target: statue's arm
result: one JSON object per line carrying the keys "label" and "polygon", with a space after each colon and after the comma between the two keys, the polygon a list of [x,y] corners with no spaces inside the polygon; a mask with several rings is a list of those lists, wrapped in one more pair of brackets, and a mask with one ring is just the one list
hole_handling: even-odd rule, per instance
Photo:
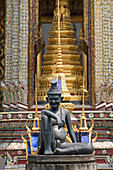
{"label": "statue's arm", "polygon": [[41,114],[42,112],[42,116],[43,114],[51,118],[55,119],[58,125],[58,128],[60,128],[61,119],[55,114],[49,110],[42,110]]}
{"label": "statue's arm", "polygon": [[69,111],[67,109],[66,114],[66,123],[69,134],[71,138],[72,142],[76,142],[76,140],[74,132],[72,126],[72,124]]}
{"label": "statue's arm", "polygon": [[42,112],[41,113],[46,115],[47,116],[57,120],[58,117],[52,112],[49,110],[42,110]]}

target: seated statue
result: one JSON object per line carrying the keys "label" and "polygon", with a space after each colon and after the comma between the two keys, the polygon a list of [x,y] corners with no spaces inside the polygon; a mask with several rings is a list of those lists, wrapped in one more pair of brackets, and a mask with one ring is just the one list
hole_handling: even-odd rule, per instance
{"label": "seated statue", "polygon": [[[59,108],[60,102],[62,101],[62,97],[61,96],[62,92],[58,89],[57,85],[57,81],[54,79],[50,81],[51,85],[51,86],[48,92],[47,91],[48,98],[47,96],[47,101],[50,105],[52,107],[48,110],[42,110],[41,128],[40,143],[40,147],[39,154],[49,155],[52,154],[92,154],[94,149],[91,143],[77,143],[75,138],[75,134],[74,134],[71,121],[70,114],[68,110],[63,108]],[[66,135],[64,127],[66,122],[68,132],[72,141],[72,143],[70,143],[66,142]]]}

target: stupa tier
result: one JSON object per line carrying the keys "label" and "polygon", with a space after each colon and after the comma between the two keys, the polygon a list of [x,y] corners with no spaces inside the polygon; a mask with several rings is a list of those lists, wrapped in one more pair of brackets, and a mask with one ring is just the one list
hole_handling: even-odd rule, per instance
{"label": "stupa tier", "polygon": [[[54,16],[51,29],[49,33],[49,37],[48,42],[50,43],[46,46],[47,50],[47,51],[44,56],[45,62],[44,60],[42,68],[43,72],[43,73],[41,77],[39,77],[38,102],[39,101],[45,101],[46,99],[46,92],[47,92],[49,88],[50,80],[53,78],[57,79],[60,87],[64,96],[64,100],[71,101],[81,101],[82,99],[82,91],[80,87],[83,83],[83,77],[81,73],[82,69],[82,67],[79,60],[80,56],[77,51],[77,46],[75,45],[76,41],[75,36],[75,32],[73,29],[70,16],[70,12],[68,6],[68,0],[59,0],[59,15],[58,12],[58,3],[56,0],[56,7],[54,11]],[[88,94],[87,93],[84,100],[88,100]],[[58,23],[58,17],[60,17],[60,26]],[[61,71],[58,71],[58,67],[61,68]]]}

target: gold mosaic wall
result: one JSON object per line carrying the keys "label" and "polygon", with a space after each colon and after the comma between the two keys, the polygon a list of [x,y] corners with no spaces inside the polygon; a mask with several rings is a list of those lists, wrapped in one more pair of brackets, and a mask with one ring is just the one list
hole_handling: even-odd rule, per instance
{"label": "gold mosaic wall", "polygon": [[90,78],[91,94],[91,103],[94,108],[95,106],[95,87],[94,89],[95,85],[95,48],[94,39],[95,41],[94,37],[95,39],[94,34],[94,16],[95,18],[94,13],[94,0],[89,0],[90,4],[89,14],[90,16],[89,22],[90,26],[89,32],[90,36],[89,45],[90,43],[90,69],[91,67],[90,74]]}

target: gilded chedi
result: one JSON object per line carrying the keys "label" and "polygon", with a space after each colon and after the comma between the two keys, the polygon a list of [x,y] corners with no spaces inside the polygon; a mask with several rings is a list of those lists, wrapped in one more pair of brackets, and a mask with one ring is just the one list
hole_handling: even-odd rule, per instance
{"label": "gilded chedi", "polygon": [[[70,16],[70,12],[68,6],[68,0],[57,0],[56,3],[56,7],[54,11],[54,16],[51,29],[49,33],[49,40],[48,38],[49,43],[46,47],[47,51],[44,56],[45,62],[44,60],[42,68],[43,72],[42,76],[40,76],[38,80],[39,81],[38,94],[38,101],[45,101],[46,99],[46,92],[48,91],[50,82],[51,79],[54,78],[58,80],[58,85],[60,89],[64,98],[65,101],[81,101],[82,99],[82,91],[80,87],[81,86],[83,81],[83,77],[81,74],[82,67],[79,60],[80,57],[77,51],[77,47],[75,44],[76,41],[75,36],[75,31],[73,31],[73,29]],[[60,22],[59,20],[60,17]],[[88,94],[86,97],[87,98]]]}

